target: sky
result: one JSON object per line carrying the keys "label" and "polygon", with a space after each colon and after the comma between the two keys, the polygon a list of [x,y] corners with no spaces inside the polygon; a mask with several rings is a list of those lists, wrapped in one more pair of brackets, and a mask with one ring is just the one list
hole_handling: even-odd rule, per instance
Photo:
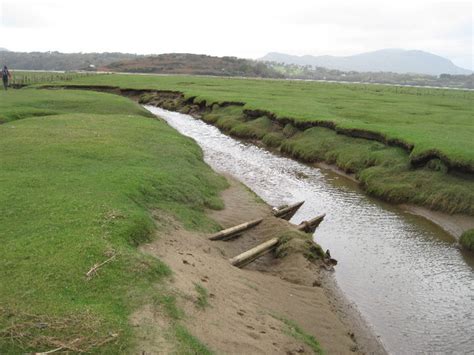
{"label": "sky", "polygon": [[0,0],[0,47],[16,51],[105,52],[121,52],[145,54],[180,52],[249,58],[259,58],[269,52],[280,52],[298,55],[349,55],[386,48],[419,49],[449,58],[457,65],[474,70],[473,55],[473,1],[389,0],[354,0],[350,1],[334,0],[223,0],[219,1],[201,0],[128,0]]}

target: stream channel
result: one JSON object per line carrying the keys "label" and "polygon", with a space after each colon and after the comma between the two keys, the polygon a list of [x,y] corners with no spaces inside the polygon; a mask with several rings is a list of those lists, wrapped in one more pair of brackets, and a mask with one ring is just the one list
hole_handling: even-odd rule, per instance
{"label": "stream channel", "polygon": [[291,221],[296,224],[325,212],[326,217],[314,235],[315,241],[339,261],[334,276],[337,284],[346,297],[357,309],[389,353],[398,354],[429,353],[474,353],[474,258],[472,254],[462,252],[456,245],[456,241],[439,227],[421,217],[412,215],[395,206],[378,201],[365,195],[354,182],[329,170],[306,165],[291,159],[279,156],[249,143],[242,142],[225,135],[213,126],[187,115],[168,111],[151,106],[145,106],[148,110],[164,119],[182,134],[191,137],[201,146],[207,163],[217,171],[230,174],[248,186],[264,200],[273,206],[305,200],[305,203]]}

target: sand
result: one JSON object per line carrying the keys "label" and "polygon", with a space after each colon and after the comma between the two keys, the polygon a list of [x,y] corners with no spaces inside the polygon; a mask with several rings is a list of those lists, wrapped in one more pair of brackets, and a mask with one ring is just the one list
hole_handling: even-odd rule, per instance
{"label": "sand", "polygon": [[[231,186],[221,194],[225,204],[225,210],[209,212],[209,216],[226,228],[256,218],[264,218],[263,222],[254,229],[231,241],[209,241],[206,234],[188,231],[160,212],[156,212],[156,218],[167,219],[170,227],[166,233],[161,232],[157,240],[142,247],[143,251],[159,258],[171,267],[173,274],[169,287],[178,297],[178,303],[186,315],[183,321],[189,331],[215,352],[230,354],[282,354],[313,353],[312,349],[303,341],[292,336],[285,319],[294,322],[303,330],[317,339],[327,354],[361,353],[384,353],[383,348],[367,332],[357,344],[358,331],[354,337],[354,327],[360,328],[360,324],[347,317],[334,295],[332,282],[327,282],[328,272],[317,263],[311,263],[300,254],[293,254],[283,258],[275,258],[271,252],[242,269],[231,266],[228,259],[274,236],[284,230],[295,228],[289,222],[271,216],[271,208],[258,199],[251,191],[233,179],[229,179]],[[164,315],[158,313],[148,305],[133,314],[131,321],[136,326],[139,339],[136,353],[145,354],[174,352],[172,345],[163,335],[169,323]],[[209,306],[203,308],[195,306],[198,295],[195,284],[203,285],[209,293]]]}

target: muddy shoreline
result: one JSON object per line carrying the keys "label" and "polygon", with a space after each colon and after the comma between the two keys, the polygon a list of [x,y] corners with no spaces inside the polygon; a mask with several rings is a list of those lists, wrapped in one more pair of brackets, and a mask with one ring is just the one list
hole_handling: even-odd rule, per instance
{"label": "muddy shoreline", "polygon": [[327,295],[332,300],[331,304],[334,310],[343,324],[352,330],[350,335],[355,341],[362,352],[366,354],[389,354],[380,338],[375,331],[362,316],[356,305],[351,302],[337,284],[334,275],[330,273],[323,274],[324,285],[323,288]]}

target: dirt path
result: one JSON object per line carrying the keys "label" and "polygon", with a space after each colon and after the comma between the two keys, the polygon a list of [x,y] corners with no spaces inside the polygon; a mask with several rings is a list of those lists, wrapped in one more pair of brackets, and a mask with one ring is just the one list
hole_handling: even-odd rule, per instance
{"label": "dirt path", "polygon": [[[300,253],[276,260],[270,253],[243,269],[231,266],[227,259],[292,227],[289,223],[271,216],[271,209],[240,183],[230,180],[232,186],[223,193],[225,210],[211,212],[210,216],[225,228],[254,218],[265,217],[264,221],[253,230],[232,241],[208,241],[206,235],[187,231],[176,225],[156,241],[143,247],[145,252],[158,257],[170,266],[174,274],[171,286],[179,297],[179,306],[184,309],[186,316],[184,322],[189,331],[210,348],[218,353],[240,354],[277,353],[284,354],[313,353],[311,347],[295,334],[294,330],[287,321],[295,322],[306,333],[314,336],[327,354],[357,353],[358,346],[350,336],[351,332],[338,318],[323,287],[313,286],[313,283],[320,285],[324,280],[320,266],[310,263]],[[147,323],[149,332],[142,334],[140,353],[156,353],[160,348],[167,353],[166,343],[158,334],[165,325],[160,317],[150,316],[151,312],[144,309],[134,315],[132,323]],[[197,307],[198,293],[195,285],[202,285],[209,293],[208,307]]]}

